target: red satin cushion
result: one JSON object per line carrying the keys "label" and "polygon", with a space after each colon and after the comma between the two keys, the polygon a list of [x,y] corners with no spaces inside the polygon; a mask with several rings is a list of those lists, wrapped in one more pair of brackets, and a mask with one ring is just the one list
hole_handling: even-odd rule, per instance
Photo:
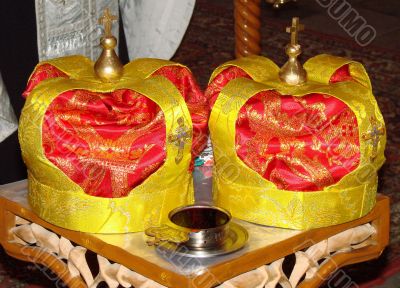
{"label": "red satin cushion", "polygon": [[[122,197],[128,195],[131,190],[142,182],[159,168],[164,162],[166,157],[165,144],[165,121],[163,113],[158,105],[146,97],[134,91],[122,89],[108,93],[99,93],[83,90],[74,90],[65,92],[56,97],[47,109],[42,128],[42,136],[43,146],[46,157],[73,181],[82,187],[85,193],[95,196],[106,197]],[[179,90],[187,103],[193,124],[193,135],[192,154],[193,158],[204,148],[207,138],[207,122],[209,111],[207,102],[190,72],[187,68],[176,66],[166,66],[156,71],[153,75],[160,75],[170,80]],[[44,80],[57,77],[67,78],[69,76],[48,63],[37,68],[31,78],[23,95],[27,98],[34,87]]]}
{"label": "red satin cushion", "polygon": [[[245,164],[258,173],[264,178],[274,183],[280,189],[295,191],[315,191],[336,183],[346,175],[357,168],[360,161],[358,127],[356,116],[346,104],[335,97],[319,94],[311,94],[300,97],[281,95],[275,91],[265,91],[251,97],[240,110],[236,124],[236,151],[238,156]],[[219,93],[228,82],[239,77],[251,78],[246,72],[237,67],[228,67],[211,82],[206,92],[206,97],[210,99],[211,107],[215,102]],[[331,83],[346,81],[354,81],[349,72],[348,66],[344,66],[332,76]]]}

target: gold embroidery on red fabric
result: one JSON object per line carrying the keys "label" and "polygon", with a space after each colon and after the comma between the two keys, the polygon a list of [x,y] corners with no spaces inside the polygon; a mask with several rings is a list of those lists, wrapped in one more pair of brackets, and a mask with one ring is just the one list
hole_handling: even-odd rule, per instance
{"label": "gold embroidery on red fabric", "polygon": [[[141,149],[137,149],[131,150],[132,144],[140,137],[148,133],[152,133],[154,129],[159,129],[158,125],[164,121],[164,116],[162,111],[158,111],[151,123],[133,128],[128,129],[115,139],[106,138],[99,134],[89,121],[81,117],[88,112],[87,106],[90,101],[94,101],[105,96],[101,94],[93,92],[76,90],[71,98],[61,106],[54,105],[52,111],[56,124],[62,129],[68,133],[72,133],[70,141],[65,141],[63,145],[71,154],[78,158],[78,163],[81,167],[84,177],[83,181],[79,184],[85,192],[92,195],[96,193],[107,175],[111,178],[112,196],[117,197],[126,196],[131,189],[128,182],[128,176],[134,172],[142,158],[154,145],[146,145]],[[53,157],[52,161],[60,168],[69,175],[74,175],[78,167],[74,167],[70,158],[63,155],[59,157]],[[43,143],[54,149],[56,139],[52,139],[51,135],[44,133],[43,139]],[[158,161],[145,171],[155,171],[164,161]],[[128,125],[141,119],[137,117],[132,117],[135,119],[124,119],[124,125]],[[103,124],[99,119],[93,122],[97,125]],[[68,113],[57,113],[57,109],[61,109]],[[147,119],[151,117],[148,114],[144,116],[138,116]],[[87,147],[86,147],[77,139],[83,140]]]}
{"label": "gold embroidery on red fabric", "polygon": [[150,174],[157,170],[160,165],[160,163],[155,163],[148,165],[143,169],[141,177],[144,178],[145,176]]}
{"label": "gold embroidery on red fabric", "polygon": [[[145,133],[149,133],[145,125],[139,129],[131,129],[126,132],[115,140],[111,139],[105,139],[101,136],[98,133],[94,128],[88,125],[84,128],[88,129],[84,133],[78,132],[79,137],[89,145],[89,150],[90,156],[84,159],[93,158],[97,160],[93,161],[99,166],[103,166],[109,168],[109,172],[112,180],[113,197],[119,197],[123,196],[125,191],[128,186],[128,174],[132,173],[136,168],[136,166],[140,159],[138,157],[134,162],[129,158],[131,145],[135,142],[136,139]],[[144,151],[141,156],[142,156],[148,151]]]}
{"label": "gold embroidery on red fabric", "polygon": [[[244,142],[237,135],[236,144],[236,151],[245,149],[243,161],[260,175],[264,176],[272,160],[277,159],[286,165],[292,174],[314,185],[319,189],[334,184],[335,180],[328,168],[334,165],[343,165],[344,161],[354,157],[359,152],[358,129],[356,117],[348,107],[337,115],[327,118],[326,112],[326,106],[324,102],[308,103],[305,97],[280,96],[276,91],[267,91],[255,96],[263,105],[245,105],[238,116],[237,125],[244,125],[247,119],[250,131],[255,134]],[[303,112],[290,115],[282,111],[282,97],[290,97],[294,102],[299,103]],[[280,188],[286,189],[289,184],[285,177],[274,167],[269,173],[269,180],[275,183]],[[324,153],[329,166],[325,166],[318,157],[318,153]],[[316,152],[313,156],[309,156],[304,149],[310,149]],[[358,165],[358,161],[352,161],[352,168]],[[326,100],[330,96],[323,95]],[[285,104],[290,105],[290,102]]]}
{"label": "gold embroidery on red fabric", "polygon": [[[55,67],[49,64],[45,64],[38,67],[30,79],[29,82],[33,83],[37,83],[45,79],[60,77],[61,75],[64,77],[66,77],[66,75]],[[46,75],[44,76],[43,77],[43,72]]]}
{"label": "gold embroidery on red fabric", "polygon": [[[347,110],[336,116],[327,124],[330,126],[322,130],[321,136],[325,141],[328,145],[326,152],[326,157],[328,160],[330,166],[334,165],[338,165],[343,166],[343,162],[349,159],[354,157],[359,151],[359,147],[358,130],[357,121],[355,115],[347,109]],[[357,166],[359,162],[354,162],[352,166]],[[335,142],[339,142],[334,145],[329,143],[333,143]]]}

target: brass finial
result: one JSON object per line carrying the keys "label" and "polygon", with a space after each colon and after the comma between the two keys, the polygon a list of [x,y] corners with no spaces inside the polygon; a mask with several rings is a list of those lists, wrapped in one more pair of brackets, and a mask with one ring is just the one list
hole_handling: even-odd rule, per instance
{"label": "brass finial", "polygon": [[100,41],[100,43],[103,48],[103,50],[100,56],[96,62],[94,68],[96,76],[100,78],[104,82],[114,82],[120,79],[122,75],[123,71],[123,66],[119,59],[114,50],[117,44],[117,39],[112,35],[111,30],[112,26],[112,22],[118,19],[116,16],[110,14],[110,10],[106,8],[103,15],[99,19],[99,24],[104,25],[104,34]]}
{"label": "brass finial", "polygon": [[292,18],[292,26],[286,28],[286,32],[291,34],[291,40],[290,44],[286,48],[286,53],[289,57],[289,60],[282,67],[279,73],[279,76],[282,81],[290,85],[301,85],[307,81],[307,74],[305,70],[297,58],[302,52],[301,47],[298,43],[298,33],[304,29],[304,25],[299,23],[299,17]]}
{"label": "brass finial", "polygon": [[107,37],[112,37],[113,35],[111,34],[112,24],[113,21],[117,21],[118,19],[116,16],[111,14],[109,8],[106,8],[104,12],[103,16],[100,17],[98,21],[99,23],[100,24],[104,26],[104,36]]}

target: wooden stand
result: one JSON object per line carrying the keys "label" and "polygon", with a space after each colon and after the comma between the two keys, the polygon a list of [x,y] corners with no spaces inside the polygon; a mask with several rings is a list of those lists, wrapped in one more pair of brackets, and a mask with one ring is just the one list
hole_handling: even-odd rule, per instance
{"label": "wooden stand", "polygon": [[[221,285],[225,287],[242,287],[250,279],[258,279],[274,288],[277,283],[291,285],[286,287],[318,287],[334,272],[341,267],[377,258],[389,243],[389,198],[379,194],[374,210],[360,219],[344,224],[307,231],[299,231],[255,225],[241,221],[240,223],[249,231],[250,240],[244,249],[235,253],[204,262],[189,263],[156,252],[154,247],[146,247],[144,233],[135,233],[111,235],[82,233],[60,228],[42,220],[31,211],[27,201],[26,181],[0,187],[0,243],[10,256],[23,260],[41,264],[49,268],[70,287],[95,287],[102,281],[106,281],[109,287],[116,287],[120,284],[129,283],[136,287],[144,287],[144,282],[149,287],[201,287],[206,288]],[[98,255],[100,271],[98,275],[92,275],[84,256],[87,248]],[[296,262],[289,278],[284,274],[281,266],[284,258],[292,254],[296,254]],[[306,273],[306,279],[298,283]]]}

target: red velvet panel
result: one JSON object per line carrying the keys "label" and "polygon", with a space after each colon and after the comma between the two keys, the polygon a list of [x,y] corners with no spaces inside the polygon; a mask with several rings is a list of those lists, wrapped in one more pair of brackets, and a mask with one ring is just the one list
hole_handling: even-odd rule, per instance
{"label": "red velvet panel", "polygon": [[[360,160],[358,128],[356,116],[344,102],[332,96],[317,94],[311,94],[300,97],[281,95],[275,91],[265,91],[252,96],[240,110],[236,125],[236,149],[238,157],[247,165],[266,179],[276,184],[278,188],[293,191],[315,191],[336,183],[347,174],[357,168]],[[218,75],[209,86],[205,94],[210,97],[212,106],[223,87],[231,80],[238,77],[251,77],[238,67],[230,67]],[[346,65],[336,72],[330,83],[353,80]]]}
{"label": "red velvet panel", "polygon": [[[60,94],[49,106],[46,112],[42,129],[42,140],[46,157],[72,180],[83,188],[85,192],[91,195],[103,197],[123,197],[153,173],[164,163],[166,155],[165,148],[165,124],[164,115],[157,104],[146,97],[134,91],[128,90],[117,90],[111,93],[99,93],[83,90],[72,90]],[[193,158],[202,150],[206,143],[207,135],[207,121],[209,113],[207,102],[193,77],[187,68],[175,66],[166,66],[152,74],[163,76],[170,80],[179,90],[187,103],[194,127],[192,151]],[[58,77],[68,77],[68,75],[47,63],[38,67],[32,76],[23,95],[27,98],[34,87],[46,79]]]}

